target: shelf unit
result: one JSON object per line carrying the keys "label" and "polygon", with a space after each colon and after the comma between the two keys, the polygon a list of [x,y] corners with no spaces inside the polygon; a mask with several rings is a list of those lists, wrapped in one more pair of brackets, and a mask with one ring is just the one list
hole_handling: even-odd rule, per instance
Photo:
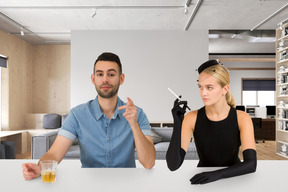
{"label": "shelf unit", "polygon": [[150,126],[153,127],[173,127],[174,123],[172,122],[165,122],[167,121],[163,122],[157,121],[152,121],[154,122],[150,122]]}
{"label": "shelf unit", "polygon": [[288,50],[288,47],[285,48],[283,48],[276,51],[279,52],[279,53],[285,50]]}
{"label": "shelf unit", "polygon": [[[276,107],[276,114],[277,112],[276,119],[276,154],[280,156],[284,157],[288,159],[288,44],[287,46],[288,39],[288,35],[282,36],[282,31],[280,28],[276,29]],[[279,48],[279,44],[281,41],[285,41],[284,45],[286,46],[284,47]],[[286,56],[283,60],[281,53],[286,51]],[[282,29],[284,29],[288,27],[288,23],[287,23],[283,25]],[[285,103],[280,105],[280,101]],[[285,112],[281,114],[280,112]],[[282,60],[279,59],[282,58]]]}

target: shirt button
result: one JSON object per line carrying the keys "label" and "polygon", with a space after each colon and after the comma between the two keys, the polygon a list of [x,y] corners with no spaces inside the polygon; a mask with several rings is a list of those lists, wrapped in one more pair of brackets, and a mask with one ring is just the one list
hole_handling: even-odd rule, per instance
{"label": "shirt button", "polygon": [[110,153],[108,153],[107,155],[109,158],[110,154]]}
{"label": "shirt button", "polygon": [[106,124],[106,127],[108,127],[108,124]]}
{"label": "shirt button", "polygon": [[107,141],[110,141],[110,138],[107,138]]}

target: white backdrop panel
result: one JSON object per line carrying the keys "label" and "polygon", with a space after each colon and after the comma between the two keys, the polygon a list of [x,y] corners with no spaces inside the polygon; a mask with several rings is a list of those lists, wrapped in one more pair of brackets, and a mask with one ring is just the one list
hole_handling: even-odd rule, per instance
{"label": "white backdrop panel", "polygon": [[97,57],[103,52],[113,52],[119,55],[122,63],[123,71],[126,77],[124,83],[120,88],[119,97],[126,102],[126,96],[131,97],[135,104],[144,109],[150,121],[172,121],[171,110],[175,97],[166,89],[169,87],[177,93],[182,95],[184,100],[188,100],[188,104],[191,109],[197,109],[203,105],[200,98],[197,84],[198,74],[196,70],[199,65],[208,59],[208,30],[193,30],[189,31],[72,31],[71,52],[71,107],[81,104],[96,97],[96,92],[94,87],[91,82],[90,77],[93,71],[93,65]]}

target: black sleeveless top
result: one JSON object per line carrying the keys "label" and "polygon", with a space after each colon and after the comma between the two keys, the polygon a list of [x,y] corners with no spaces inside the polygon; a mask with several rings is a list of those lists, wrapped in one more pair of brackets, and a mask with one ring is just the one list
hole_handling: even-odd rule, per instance
{"label": "black sleeveless top", "polygon": [[198,110],[197,119],[195,124],[194,133],[193,133],[196,146],[198,154],[200,160],[197,167],[203,167],[230,166],[241,162],[238,156],[239,148],[241,144],[236,109],[231,106],[228,116],[224,120],[218,121],[212,121],[207,118],[205,111],[205,106]]}

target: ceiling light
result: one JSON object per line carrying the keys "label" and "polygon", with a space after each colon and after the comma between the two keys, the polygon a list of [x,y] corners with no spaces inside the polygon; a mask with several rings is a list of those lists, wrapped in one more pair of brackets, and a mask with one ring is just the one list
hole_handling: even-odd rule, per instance
{"label": "ceiling light", "polygon": [[220,38],[220,35],[218,34],[210,34],[208,35],[209,39],[215,39]]}
{"label": "ceiling light", "polygon": [[235,35],[234,33],[231,37],[232,39],[236,37],[237,35],[237,31],[236,29]]}
{"label": "ceiling light", "polygon": [[276,41],[276,38],[274,37],[261,37],[263,38],[255,37],[257,38],[252,38],[248,40],[248,42],[255,43],[255,42],[260,43],[272,43]]}
{"label": "ceiling light", "polygon": [[96,8],[93,8],[93,13],[92,11],[91,17],[94,18],[96,14]]}
{"label": "ceiling light", "polygon": [[193,10],[188,22],[186,25],[185,30],[186,32],[188,30],[197,12],[198,11],[201,4],[203,0],[198,0],[198,2],[197,2],[195,7],[194,10]]}
{"label": "ceiling light", "polygon": [[24,32],[22,28],[21,28],[20,32],[21,36],[24,36]]}
{"label": "ceiling light", "polygon": [[288,3],[286,4],[271,15],[265,19],[261,22],[251,29],[251,31],[255,30],[256,29],[260,26],[262,25],[276,15],[288,7]]}
{"label": "ceiling light", "polygon": [[185,3],[184,14],[186,14],[187,16],[188,12],[189,14],[188,7]]}

